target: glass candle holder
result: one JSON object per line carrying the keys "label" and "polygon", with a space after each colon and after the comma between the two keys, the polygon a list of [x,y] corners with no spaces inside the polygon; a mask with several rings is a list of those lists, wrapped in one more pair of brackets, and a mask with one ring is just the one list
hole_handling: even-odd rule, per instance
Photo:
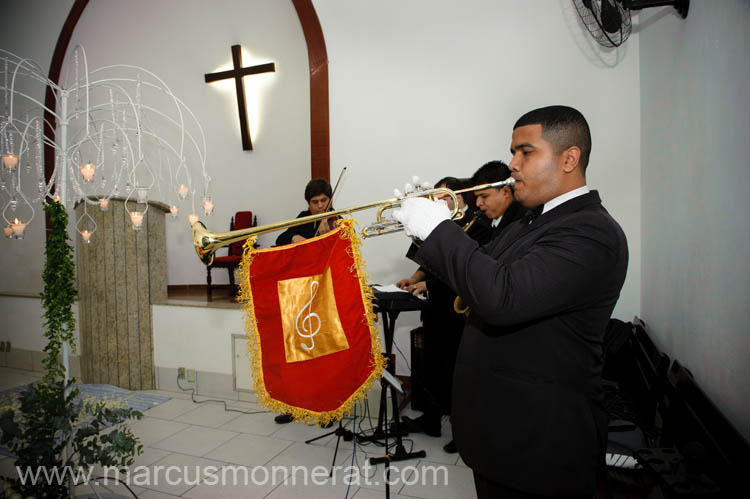
{"label": "glass candle holder", "polygon": [[141,229],[143,221],[144,216],[144,212],[138,211],[134,211],[129,213],[131,222],[133,229],[137,231]]}
{"label": "glass candle holder", "polygon": [[90,240],[92,233],[91,231],[85,229],[79,232],[82,238],[83,242],[87,244],[90,243]]}
{"label": "glass candle holder", "polygon": [[109,199],[103,198],[105,199],[100,199],[99,204],[100,210],[103,211],[108,211],[109,201]]}
{"label": "glass candle holder", "polygon": [[199,217],[197,214],[193,213],[192,213],[188,215],[188,220],[191,226],[195,224],[199,219]]}
{"label": "glass candle holder", "polygon": [[182,200],[186,199],[187,195],[189,194],[189,190],[187,186],[188,185],[182,184],[178,187],[177,191],[179,198]]}
{"label": "glass candle holder", "polygon": [[84,181],[87,182],[91,182],[93,179],[95,174],[96,168],[94,164],[90,162],[80,165],[80,171]]}
{"label": "glass candle holder", "polygon": [[2,155],[2,161],[5,168],[10,171],[15,171],[18,161],[18,157],[12,154]]}
{"label": "glass candle holder", "polygon": [[214,204],[209,196],[203,199],[203,208],[204,212],[207,216],[212,214],[214,209]]}
{"label": "glass candle holder", "polygon": [[179,210],[177,206],[175,205],[171,205],[170,208],[170,212],[174,219],[175,218],[176,218],[178,214]]}
{"label": "glass candle holder", "polygon": [[12,233],[13,237],[17,239],[23,239],[24,235],[27,224],[23,222],[16,218],[11,225]]}

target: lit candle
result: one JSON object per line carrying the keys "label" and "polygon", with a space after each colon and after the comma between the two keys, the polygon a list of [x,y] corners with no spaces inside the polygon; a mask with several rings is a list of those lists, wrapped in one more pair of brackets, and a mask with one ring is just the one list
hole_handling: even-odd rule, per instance
{"label": "lit candle", "polygon": [[214,208],[214,204],[211,199],[211,198],[206,197],[208,198],[204,198],[203,203],[203,208],[206,215],[211,215],[213,211]]}
{"label": "lit candle", "polygon": [[132,225],[134,230],[140,230],[140,229],[142,225],[144,214],[144,212],[136,211],[132,211],[134,212],[130,212],[130,217]]}
{"label": "lit candle", "polygon": [[195,224],[199,219],[199,217],[197,214],[193,213],[192,213],[188,215],[188,219],[191,226]]}
{"label": "lit candle", "polygon": [[12,237],[13,233],[13,232],[12,228],[10,224],[7,224],[4,228],[4,235],[9,238]]}
{"label": "lit candle", "polygon": [[58,194],[57,194],[53,197],[53,201],[59,203],[60,203],[61,199],[60,195]]}
{"label": "lit candle", "polygon": [[176,218],[178,214],[179,209],[178,208],[176,205],[171,205],[170,208],[170,212],[173,217]]}
{"label": "lit candle", "polygon": [[19,239],[23,238],[25,230],[27,224],[18,220],[16,217],[11,225],[12,231],[15,238]]}
{"label": "lit candle", "polygon": [[189,191],[188,187],[184,184],[182,184],[178,187],[177,191],[178,195],[179,195],[180,199],[185,200],[189,192]]}
{"label": "lit candle", "polygon": [[102,211],[108,211],[109,199],[103,198],[102,200],[101,198],[99,204],[101,212]]}
{"label": "lit candle", "polygon": [[83,178],[85,182],[91,182],[95,174],[96,166],[92,163],[89,162],[84,164],[80,165],[80,171]]}
{"label": "lit candle", "polygon": [[3,166],[10,171],[15,171],[18,161],[18,157],[12,154],[4,155],[2,157]]}
{"label": "lit candle", "polygon": [[92,234],[92,232],[88,230],[85,229],[80,232],[80,233],[85,244],[86,243],[90,243],[90,238]]}

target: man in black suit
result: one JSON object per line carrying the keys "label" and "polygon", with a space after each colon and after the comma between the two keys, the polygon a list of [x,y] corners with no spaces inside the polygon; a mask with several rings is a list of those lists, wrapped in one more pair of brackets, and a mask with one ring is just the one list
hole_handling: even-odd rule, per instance
{"label": "man in black suit", "polygon": [[[322,213],[329,209],[330,202],[332,197],[332,189],[328,181],[322,178],[316,178],[307,183],[304,194],[305,199],[308,204],[308,209],[299,213],[296,218]],[[296,226],[289,228],[277,237],[275,244],[277,246],[300,242],[313,237],[326,233],[332,229],[333,225],[329,223],[329,219],[323,219],[323,220]],[[280,414],[274,417],[275,423],[282,424],[290,423],[293,419],[290,414]]]}
{"label": "man in black suit", "polygon": [[[504,187],[479,190],[475,192],[477,207],[489,221],[492,231],[492,238],[498,237],[509,224],[521,217],[523,211],[518,203],[514,201],[513,193],[510,186],[502,186]],[[503,181],[509,178],[511,173],[507,165],[501,161],[490,161],[478,169],[470,179],[470,185],[475,186]]]}
{"label": "man in black suit", "polygon": [[[441,422],[443,414],[450,414],[453,373],[455,365],[456,352],[464,325],[464,317],[454,311],[455,292],[420,266],[412,275],[397,282],[397,286],[418,296],[427,294],[429,302],[420,314],[424,330],[423,344],[425,369],[420,373],[415,372],[424,395],[423,414],[417,418],[403,417],[403,428],[409,432],[423,432],[428,435],[437,437],[441,435]],[[465,204],[462,193],[456,195],[462,216],[453,221],[481,245],[487,242],[491,239],[491,230],[488,224],[480,219],[476,219],[474,212]],[[435,188],[441,187],[456,191],[463,189],[465,185],[456,177],[446,177],[435,183]],[[453,210],[453,200],[447,193],[436,197],[445,201],[449,209]],[[417,244],[411,244],[406,256],[411,257],[418,249]],[[449,453],[456,452],[450,443],[443,448]]]}
{"label": "man in black suit", "polygon": [[403,222],[407,233],[424,240],[414,259],[453,288],[472,309],[459,349],[454,382],[452,419],[455,439],[462,459],[473,469],[478,497],[578,497],[590,499],[594,492],[597,469],[603,464],[607,417],[601,406],[602,336],[625,279],[628,257],[627,244],[623,231],[603,207],[597,191],[589,191],[584,177],[591,146],[589,127],[580,112],[566,106],[553,106],[528,112],[514,125],[511,146],[515,198],[529,211],[528,218],[514,223],[489,244],[481,248],[452,223],[446,223],[444,207],[423,198],[407,199],[394,216]]}
{"label": "man in black suit", "polygon": [[[328,209],[332,195],[332,189],[328,181],[322,178],[311,179],[306,186],[304,195],[305,199],[308,204],[308,209],[299,213],[296,218],[322,213]],[[279,235],[276,240],[276,246],[284,245],[299,242],[327,232],[333,228],[327,219],[317,222],[312,222],[302,225],[291,227]]]}

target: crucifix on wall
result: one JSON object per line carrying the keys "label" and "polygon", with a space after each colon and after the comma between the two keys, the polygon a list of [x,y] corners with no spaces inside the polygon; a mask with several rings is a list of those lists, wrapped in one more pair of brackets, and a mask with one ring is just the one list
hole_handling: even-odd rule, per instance
{"label": "crucifix on wall", "polygon": [[233,45],[231,48],[233,64],[233,69],[209,74],[205,74],[205,82],[208,83],[231,78],[235,79],[240,126],[240,130],[242,142],[243,150],[253,150],[252,143],[250,136],[245,97],[245,89],[243,81],[243,77],[245,76],[270,72],[275,72],[275,63],[269,63],[242,68],[241,45]]}

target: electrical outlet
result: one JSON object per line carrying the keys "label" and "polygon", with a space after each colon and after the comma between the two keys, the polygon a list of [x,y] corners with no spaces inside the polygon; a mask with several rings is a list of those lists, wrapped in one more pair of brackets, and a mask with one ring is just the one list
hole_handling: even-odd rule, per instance
{"label": "electrical outlet", "polygon": [[178,370],[178,379],[184,380],[185,378],[185,368],[183,367],[179,367]]}
{"label": "electrical outlet", "polygon": [[195,382],[195,370],[193,369],[188,369],[187,372],[187,381],[193,383]]}

